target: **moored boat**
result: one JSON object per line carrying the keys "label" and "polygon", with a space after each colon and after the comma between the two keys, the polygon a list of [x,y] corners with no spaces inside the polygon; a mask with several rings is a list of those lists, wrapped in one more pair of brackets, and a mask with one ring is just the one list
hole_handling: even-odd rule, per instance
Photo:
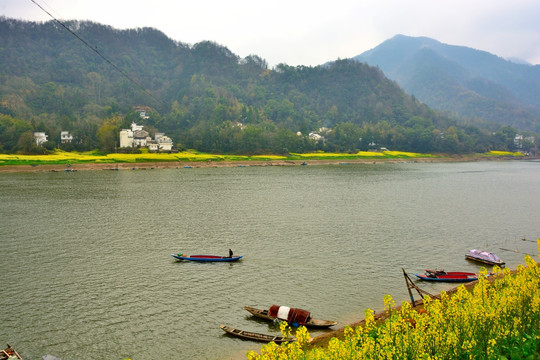
{"label": "moored boat", "polygon": [[227,333],[240,338],[264,342],[273,342],[277,344],[287,341],[295,341],[295,338],[288,338],[281,336],[277,336],[271,335],[252,332],[242,330],[234,328],[224,325],[220,325],[220,328]]}
{"label": "moored boat", "polygon": [[425,269],[426,276],[427,275],[457,275],[474,276],[478,275],[476,273],[468,272],[449,272],[442,270],[444,269],[439,269],[435,270]]}
{"label": "moored boat", "polygon": [[171,256],[179,260],[193,261],[202,262],[231,262],[240,260],[244,256],[234,256],[230,257],[213,255],[187,255],[178,253],[180,254],[171,254]]}
{"label": "moored boat", "polygon": [[0,360],[22,360],[22,357],[18,354],[16,350],[12,348],[8,343],[6,348],[2,350],[0,350]]}
{"label": "moored boat", "polygon": [[430,273],[426,272],[426,274],[420,274],[414,273],[415,276],[420,279],[426,281],[452,282],[468,282],[477,280],[478,278],[476,274],[472,273],[454,272],[454,274],[450,273]]}
{"label": "moored boat", "polygon": [[269,309],[259,309],[249,306],[245,306],[243,308],[255,316],[266,320],[273,321],[277,319],[287,321],[290,325],[297,326],[304,326],[314,328],[325,328],[336,325],[336,321],[321,320],[312,318],[311,313],[305,310],[301,309],[285,307],[285,306],[272,305]]}
{"label": "moored boat", "polygon": [[466,259],[483,263],[491,265],[496,265],[502,267],[506,264],[498,256],[493,253],[476,249],[471,249],[465,256]]}

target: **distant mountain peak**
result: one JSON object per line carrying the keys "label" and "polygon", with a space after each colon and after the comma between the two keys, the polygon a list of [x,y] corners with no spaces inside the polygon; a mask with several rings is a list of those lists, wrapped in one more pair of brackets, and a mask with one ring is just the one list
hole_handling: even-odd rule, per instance
{"label": "distant mountain peak", "polygon": [[540,131],[540,67],[536,67],[520,59],[504,59],[488,52],[463,46],[445,44],[427,37],[414,37],[398,34],[352,59],[379,67],[388,77],[395,81],[407,92],[431,107],[471,118],[481,118],[487,121],[515,127],[524,130]]}
{"label": "distant mountain peak", "polygon": [[522,65],[533,66],[533,65],[525,60],[515,57],[510,57],[505,59],[508,61],[517,64]]}

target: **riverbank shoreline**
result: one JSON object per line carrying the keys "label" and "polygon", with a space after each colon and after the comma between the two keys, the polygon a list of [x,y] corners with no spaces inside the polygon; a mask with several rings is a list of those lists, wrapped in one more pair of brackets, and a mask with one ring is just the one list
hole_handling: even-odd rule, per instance
{"label": "riverbank shoreline", "polygon": [[177,161],[155,162],[121,163],[88,163],[66,164],[10,165],[4,165],[0,166],[0,173],[33,172],[65,172],[107,170],[143,170],[164,169],[197,168],[238,167],[288,166],[319,165],[341,165],[364,164],[375,164],[418,163],[462,162],[491,161],[518,160],[533,160],[538,158],[534,158],[494,157],[478,157],[456,156],[454,157],[445,157],[391,158],[379,159],[375,158],[365,159],[325,159],[303,160],[268,160],[202,161]]}
{"label": "riverbank shoreline", "polygon": [[[341,340],[344,338],[344,333],[347,326],[355,330],[358,326],[365,327],[365,319],[349,324],[340,328],[321,335],[319,335],[311,339],[310,343],[310,347],[314,348],[319,347],[326,347],[332,338],[337,338]],[[478,284],[478,280],[475,281],[461,284],[448,290],[444,291],[450,297],[457,292],[460,286],[464,286],[470,292]],[[421,296],[414,292],[414,303],[411,301],[403,301],[411,304],[411,307],[417,311],[423,311],[423,298],[417,299]],[[389,314],[387,310],[383,310],[374,312],[375,321],[379,324],[385,321]],[[487,277],[487,280],[491,283],[499,277],[504,275],[495,276],[492,274]],[[430,298],[441,300],[441,295],[439,294],[431,294]],[[401,310],[402,305],[398,305],[393,308],[393,312]],[[517,270],[511,270],[511,274],[515,274]]]}

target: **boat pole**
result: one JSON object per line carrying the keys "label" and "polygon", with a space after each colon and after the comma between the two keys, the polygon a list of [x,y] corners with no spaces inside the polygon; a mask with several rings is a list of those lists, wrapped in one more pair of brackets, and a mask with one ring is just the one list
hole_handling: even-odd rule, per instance
{"label": "boat pole", "polygon": [[421,289],[417,286],[415,285],[406,272],[402,267],[402,269],[403,273],[407,287],[410,296],[411,302],[412,307],[415,307],[415,302],[411,289],[413,288],[417,291],[423,301],[423,293],[430,296],[430,297],[434,297],[434,296],[426,291]]}

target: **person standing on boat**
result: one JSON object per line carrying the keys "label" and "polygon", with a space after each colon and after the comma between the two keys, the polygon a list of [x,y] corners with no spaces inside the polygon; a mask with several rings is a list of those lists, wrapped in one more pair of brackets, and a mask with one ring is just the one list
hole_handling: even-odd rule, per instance
{"label": "person standing on boat", "polygon": [[232,258],[233,256],[233,252],[229,247],[229,256],[227,257]]}

